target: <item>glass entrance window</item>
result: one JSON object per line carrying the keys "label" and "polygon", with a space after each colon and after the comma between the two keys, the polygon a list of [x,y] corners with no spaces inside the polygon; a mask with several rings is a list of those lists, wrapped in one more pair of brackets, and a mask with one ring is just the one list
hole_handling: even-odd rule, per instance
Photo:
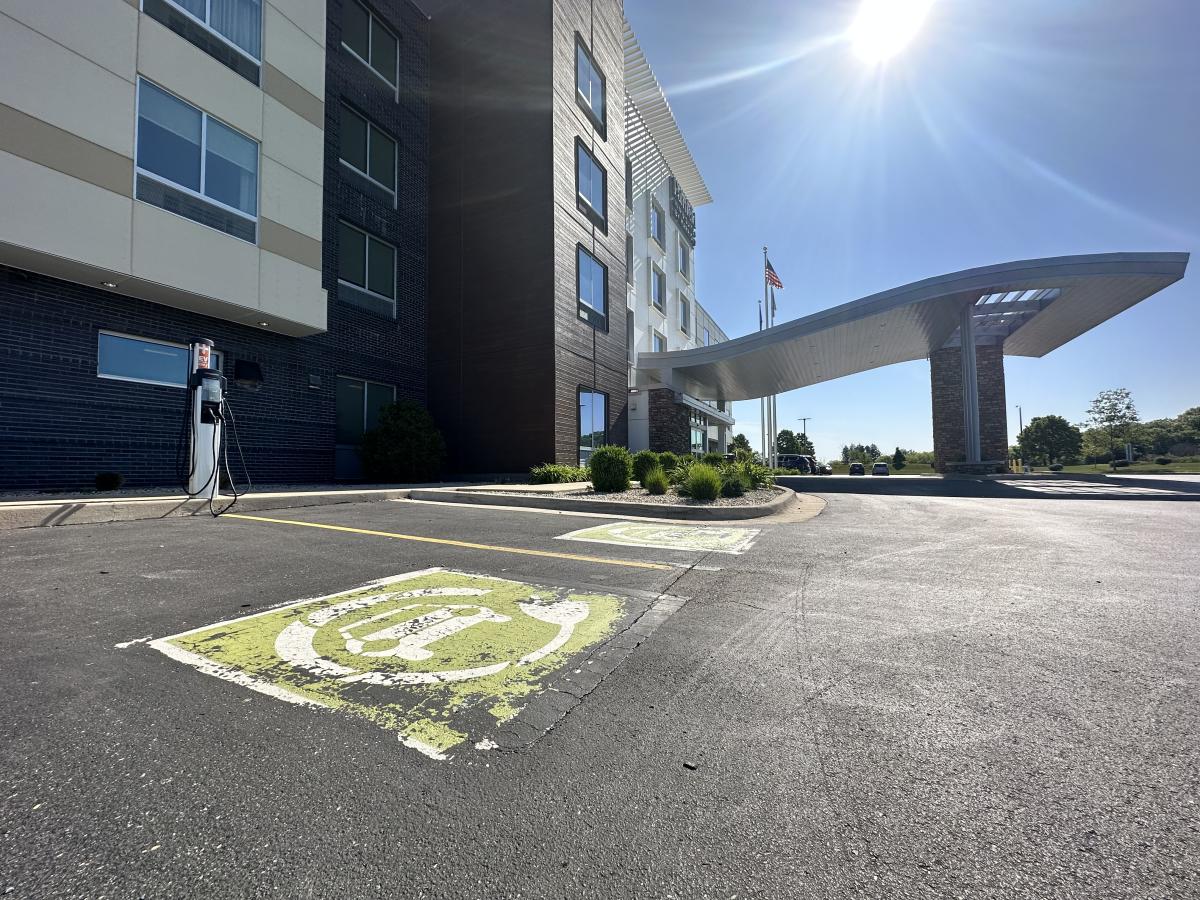
{"label": "glass entrance window", "polygon": [[607,421],[606,417],[607,399],[606,394],[579,388],[579,466],[586,466],[593,451],[607,443]]}

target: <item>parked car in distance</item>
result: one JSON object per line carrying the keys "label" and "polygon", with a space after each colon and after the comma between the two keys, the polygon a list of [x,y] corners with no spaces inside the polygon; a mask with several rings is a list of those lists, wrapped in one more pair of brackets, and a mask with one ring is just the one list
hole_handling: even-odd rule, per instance
{"label": "parked car in distance", "polygon": [[798,470],[802,474],[812,474],[811,468],[806,457],[796,454],[780,454],[777,458],[778,467],[781,468]]}
{"label": "parked car in distance", "polygon": [[865,474],[865,469],[863,464],[859,462],[854,462],[849,465],[848,474],[852,476],[857,475],[861,476]]}
{"label": "parked car in distance", "polygon": [[889,465],[885,462],[875,462],[872,468],[872,475],[876,476],[880,475],[885,476],[890,475]]}

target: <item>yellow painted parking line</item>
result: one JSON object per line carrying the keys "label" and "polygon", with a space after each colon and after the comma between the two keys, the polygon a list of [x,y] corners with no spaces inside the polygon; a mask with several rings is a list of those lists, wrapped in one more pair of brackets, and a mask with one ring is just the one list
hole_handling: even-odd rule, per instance
{"label": "yellow painted parking line", "polygon": [[448,539],[388,532],[296,520],[281,519],[242,514],[226,513],[222,518],[301,526],[343,532],[463,548],[593,563],[656,570],[672,570],[676,568],[668,564],[608,558],[578,554],[484,544]]}

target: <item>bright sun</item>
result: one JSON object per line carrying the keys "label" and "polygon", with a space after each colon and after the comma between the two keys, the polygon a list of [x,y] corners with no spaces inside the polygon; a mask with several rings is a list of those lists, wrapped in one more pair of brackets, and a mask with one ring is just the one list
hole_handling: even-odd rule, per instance
{"label": "bright sun", "polygon": [[861,0],[859,10],[847,34],[852,43],[853,51],[863,62],[873,65],[880,64],[901,51],[918,33],[935,0]]}

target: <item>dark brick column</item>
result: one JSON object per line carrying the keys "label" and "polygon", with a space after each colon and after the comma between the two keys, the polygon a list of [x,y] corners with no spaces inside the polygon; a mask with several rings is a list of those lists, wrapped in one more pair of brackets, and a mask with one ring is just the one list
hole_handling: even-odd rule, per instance
{"label": "dark brick column", "polygon": [[976,347],[977,376],[979,388],[981,460],[1008,462],[1008,442],[1003,349],[1002,344]]}
{"label": "dark brick column", "polygon": [[690,417],[688,408],[675,400],[675,392],[669,389],[653,389],[648,391],[649,399],[649,448],[656,452],[670,451],[678,455],[687,455],[691,453],[690,438]]}
{"label": "dark brick column", "polygon": [[[930,355],[932,408],[935,467],[938,472],[946,472],[948,463],[964,462],[966,455],[963,396],[961,347],[939,349]],[[976,347],[976,360],[980,414],[980,445],[982,462],[1006,461],[1008,456],[1003,350],[1001,345]]]}

